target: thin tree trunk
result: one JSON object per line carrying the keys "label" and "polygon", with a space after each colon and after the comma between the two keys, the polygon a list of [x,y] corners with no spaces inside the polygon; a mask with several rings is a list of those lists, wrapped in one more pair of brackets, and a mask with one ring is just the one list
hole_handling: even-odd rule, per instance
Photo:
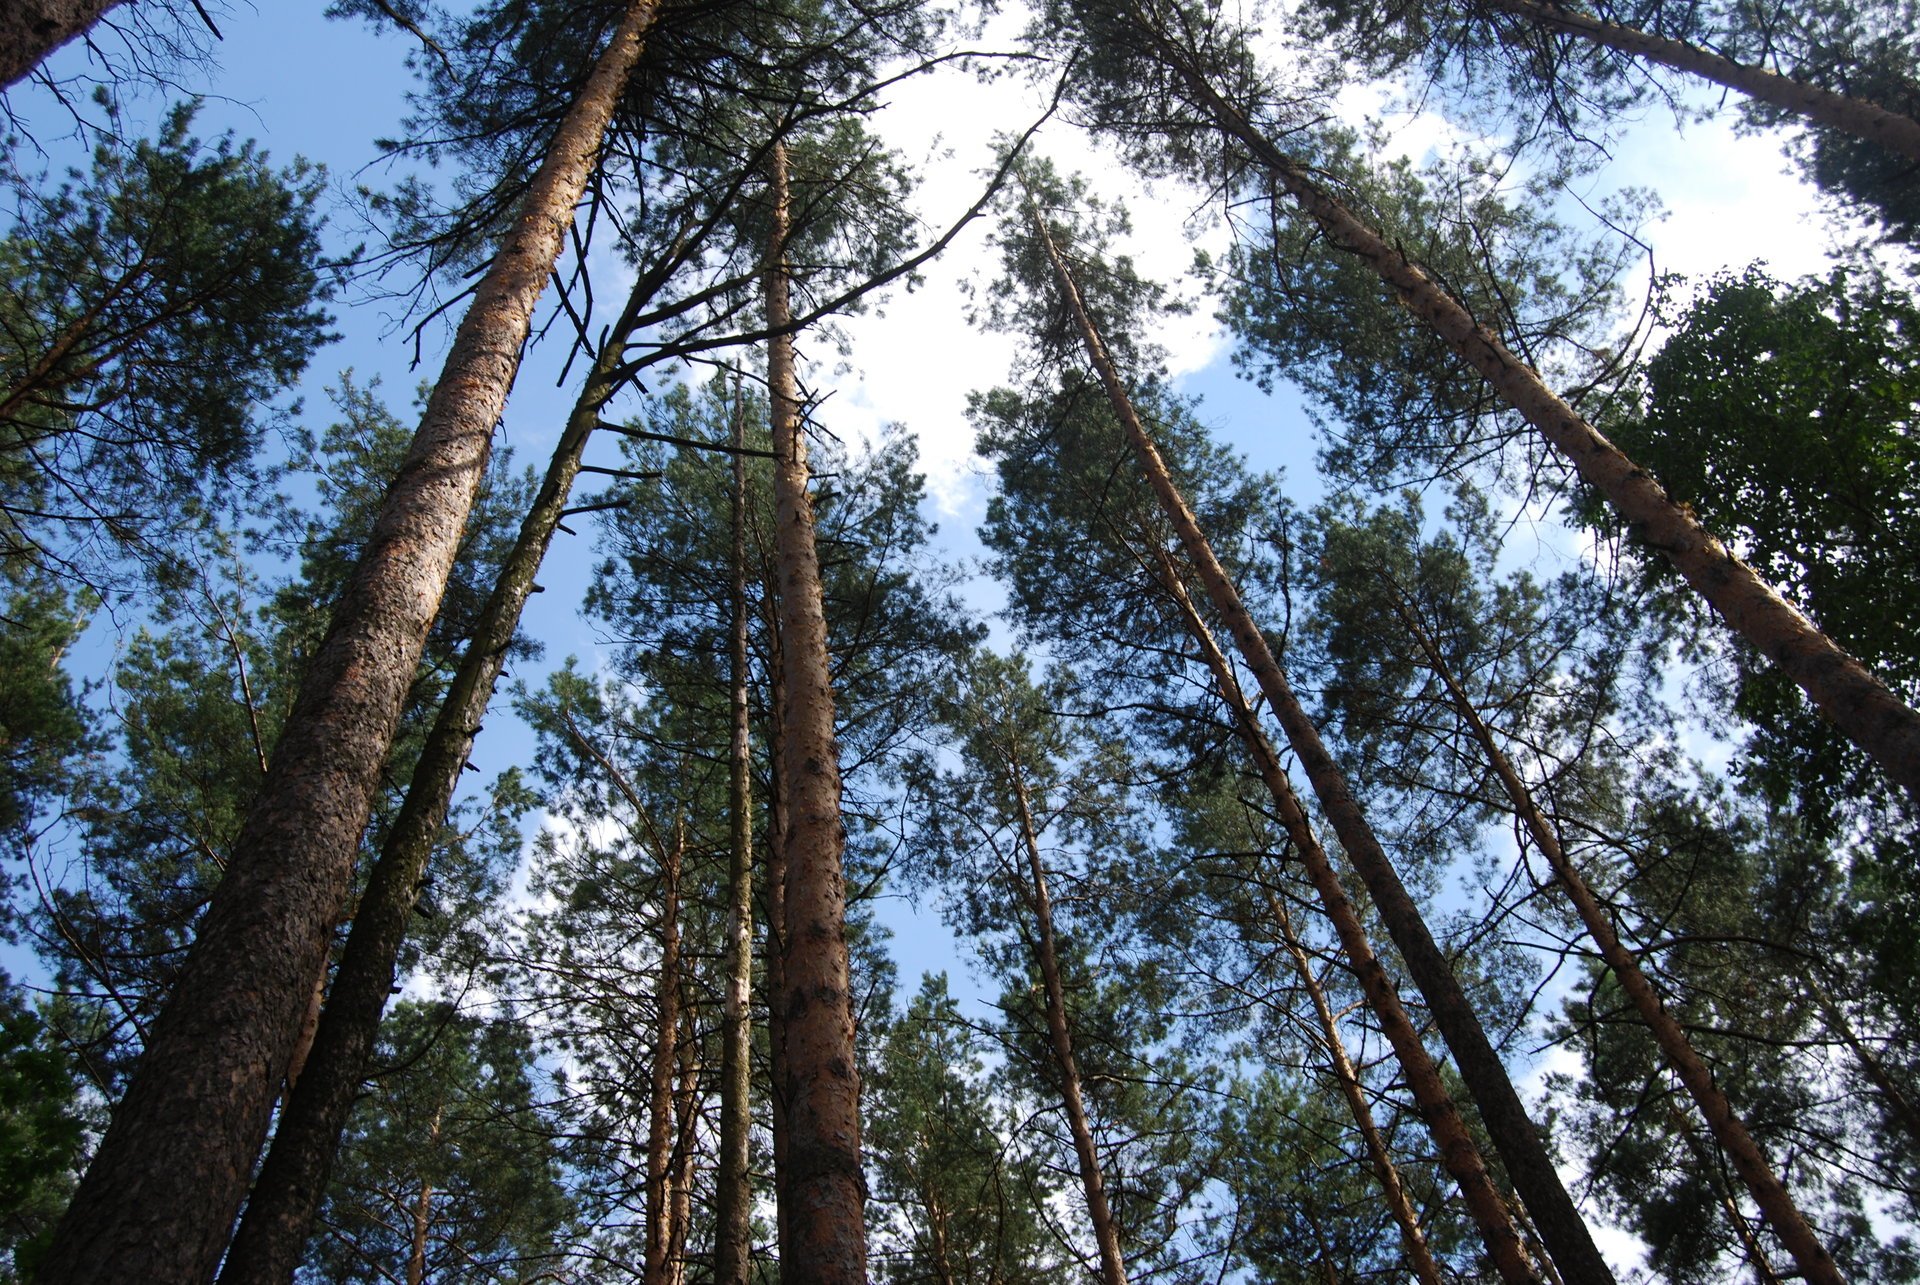
{"label": "thin tree trunk", "polygon": [[722,1038],[719,1152],[716,1179],[714,1274],[716,1285],[748,1285],[751,1200],[748,1147],[750,1122],[750,1014],[752,951],[752,814],[748,696],[748,620],[746,596],[746,498],[745,405],[736,376],[733,440],[732,534],[730,596],[730,847],[728,873],[727,971]]}
{"label": "thin tree trunk", "polygon": [[[1282,726],[1315,791],[1450,1048],[1511,1177],[1537,1220],[1562,1273],[1574,1285],[1613,1285],[1612,1275],[1560,1179],[1500,1060],[1454,974],[1349,791],[1344,778],[1318,734],[1170,476],[1156,446],[1147,435],[1066,265],[1036,208],[1033,219],[1114,410],[1187,555]],[[1532,1272],[1515,1236],[1499,1235],[1489,1242],[1505,1272]]]}
{"label": "thin tree trunk", "polygon": [[118,6],[122,0],[10,0],[0,7],[0,91],[12,87],[60,47],[88,30],[108,11]]}
{"label": "thin tree trunk", "polygon": [[[782,749],[788,812],[784,993],[777,997],[786,1014],[788,1161],[789,1245],[783,1245],[782,1275],[793,1285],[865,1285],[864,1181],[860,1157],[859,1089],[846,936],[840,781],[825,614],[791,335],[776,333],[767,343],[773,445],[781,634],[788,690]],[[785,144],[776,141],[770,156],[771,235],[765,271],[766,322],[779,332],[791,322],[786,244],[790,217]]]}
{"label": "thin tree trunk", "polygon": [[656,1017],[652,1056],[649,1131],[645,1189],[646,1233],[643,1279],[646,1285],[670,1285],[669,1268],[672,1241],[670,1175],[675,1139],[674,1081],[676,1046],[679,1031],[680,957],[679,912],[680,879],[685,827],[676,823],[673,845],[661,851],[661,954],[655,995]]}
{"label": "thin tree trunk", "polygon": [[[420,1189],[411,1213],[410,1251],[406,1271],[407,1285],[422,1285],[425,1279],[427,1255],[431,1226],[432,1199],[434,1192],[431,1180],[423,1175],[420,1185]],[[437,1148],[443,1116],[442,1109],[437,1108],[431,1125],[427,1144],[422,1154],[430,1157]]]}
{"label": "thin tree trunk", "polygon": [[770,643],[769,683],[772,727],[769,742],[768,834],[765,865],[766,927],[764,953],[768,995],[767,1012],[770,1093],[769,1118],[771,1136],[778,1259],[785,1263],[792,1243],[788,1112],[787,1107],[787,1022],[782,1002],[786,993],[786,891],[788,811],[785,777],[787,710],[785,671],[778,625],[777,592],[770,591],[766,597]]}
{"label": "thin tree trunk", "polygon": [[476,291],[406,460],[390,487],[363,555],[315,657],[177,984],[151,1031],[140,1064],[41,1264],[43,1278],[78,1285],[134,1280],[192,1283],[209,1279],[223,1251],[267,1130],[276,1096],[333,923],[348,895],[353,859],[427,633],[440,601],[537,301],[597,158],[605,129],[657,11],[657,0],[632,0],[530,184],[514,230]]}
{"label": "thin tree trunk", "polygon": [[640,309],[670,273],[674,255],[642,278],[604,342],[554,451],[545,479],[497,578],[416,764],[409,789],[358,903],[344,952],[315,1037],[309,1071],[290,1095],[221,1271],[221,1285],[280,1285],[292,1279],[319,1207],[337,1148],[363,1077],[395,979],[398,958],[431,857],[527,601],[536,589],[534,578],[561,521],[584,450],[604,405],[616,390],[621,354]]}
{"label": "thin tree trunk", "polygon": [[1066,1011],[1064,987],[1057,959],[1052,905],[1020,760],[1009,745],[1007,756],[1030,879],[1030,900],[1036,923],[1035,961],[1041,970],[1051,1053],[1060,1078],[1060,1092],[1074,1146],[1090,1220],[1098,1249],[1102,1285],[1128,1285],[1118,1227],[1109,1203],[1094,1138],[1088,1119]]}
{"label": "thin tree trunk", "polygon": [[1602,957],[1654,1037],[1665,1059],[1677,1074],[1762,1213],[1796,1261],[1806,1279],[1824,1285],[1838,1285],[1843,1280],[1830,1254],[1806,1221],[1681,1026],[1664,1008],[1661,998],[1615,930],[1612,921],[1560,843],[1557,832],[1538,807],[1532,795],[1418,617],[1402,602],[1397,586],[1388,585],[1397,617],[1426,657],[1429,668],[1440,679],[1452,706],[1468,727],[1499,778],[1511,804],[1552,869]]}
{"label": "thin tree trunk", "polygon": [[669,1176],[669,1226],[666,1285],[684,1285],[686,1274],[686,1247],[690,1230],[692,1186],[696,1158],[698,1111],[698,1080],[700,1069],[700,1048],[697,1030],[697,1011],[689,995],[680,1006],[682,1027],[677,1048],[679,1078],[674,1099],[676,1136]]}
{"label": "thin tree trunk", "polygon": [[[1239,140],[1291,195],[1334,244],[1364,260],[1401,297],[1408,309],[1455,349],[1595,488],[1648,546],[1659,551],[1735,630],[1799,685],[1834,726],[1879,762],[1892,780],[1920,798],[1920,716],[1740,561],[1649,475],[1583,419],[1445,289],[1319,185],[1209,84],[1190,61],[1149,28],[1144,31],[1227,133]],[[1550,1244],[1557,1238],[1560,1215],[1528,1200]]]}
{"label": "thin tree trunk", "polygon": [[1687,43],[1607,21],[1541,0],[1480,0],[1487,8],[1696,76],[1797,115],[1811,123],[1863,138],[1915,161],[1920,161],[1920,121],[1873,103],[1723,57]]}
{"label": "thin tree trunk", "polygon": [[[1439,1148],[1442,1164],[1454,1179],[1501,1279],[1515,1284],[1540,1280],[1507,1207],[1434,1061],[1369,940],[1362,923],[1254,712],[1214,635],[1194,605],[1181,575],[1162,551],[1160,582],[1175,602],[1234,720],[1234,725],[1274,803],[1293,850],[1300,859],[1347,956],[1348,963],[1397,1058],[1420,1115]],[[1363,1133],[1416,1274],[1424,1281],[1439,1279],[1413,1209],[1377,1129],[1339,1035],[1333,1014],[1292,931],[1289,916],[1275,898],[1271,907],[1312,993],[1344,1093]]]}
{"label": "thin tree trunk", "polygon": [[1906,1090],[1894,1079],[1880,1059],[1860,1036],[1837,1001],[1817,978],[1809,978],[1807,985],[1828,1023],[1847,1045],[1868,1081],[1879,1091],[1891,1112],[1913,1143],[1920,1144],[1920,1109]]}

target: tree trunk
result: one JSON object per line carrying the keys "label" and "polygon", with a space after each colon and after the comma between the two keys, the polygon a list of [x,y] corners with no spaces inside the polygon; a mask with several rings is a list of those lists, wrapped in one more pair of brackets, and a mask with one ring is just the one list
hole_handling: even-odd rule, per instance
{"label": "tree trunk", "polygon": [[661,954],[655,995],[656,1017],[652,1062],[645,1200],[647,1220],[643,1285],[669,1285],[672,1236],[670,1176],[675,1144],[674,1072],[679,1023],[678,1001],[680,989],[679,891],[685,824],[676,824],[673,844],[661,852]]}
{"label": "tree trunk", "polygon": [[20,81],[65,43],[85,33],[108,11],[118,6],[121,0],[10,0],[0,7],[0,92]]}
{"label": "tree trunk", "polygon": [[1543,0],[1480,0],[1487,8],[1696,76],[1799,116],[1811,123],[1862,138],[1912,160],[1920,161],[1920,121],[1881,106],[1711,53],[1694,45],[1605,21]]}
{"label": "tree trunk", "polygon": [[1081,1080],[1073,1050],[1055,944],[1052,905],[1020,761],[1009,745],[1007,756],[1021,830],[1021,840],[1029,868],[1030,902],[1036,922],[1035,960],[1041,972],[1051,1053],[1059,1075],[1062,1102],[1069,1125],[1100,1262],[1100,1278],[1104,1285],[1128,1285],[1118,1227],[1107,1197],[1098,1155],[1084,1104]]}
{"label": "tree trunk", "polygon": [[676,1137],[669,1174],[669,1225],[666,1285],[684,1285],[686,1277],[686,1246],[690,1230],[692,1189],[697,1143],[700,1048],[697,1029],[697,1012],[689,995],[680,1006],[681,1028],[677,1049],[679,1079],[674,1098]]}
{"label": "tree trunk", "polygon": [[777,1251],[784,1264],[792,1239],[790,1223],[793,1202],[787,1191],[790,1174],[787,1099],[787,1024],[782,1002],[785,995],[786,890],[788,811],[784,773],[787,714],[786,688],[778,623],[777,592],[770,589],[765,600],[770,636],[769,684],[772,726],[769,741],[768,833],[765,866],[765,955],[769,1072],[769,1123],[771,1131]]}
{"label": "tree trunk", "polygon": [[[1403,1005],[1282,766],[1215,637],[1193,603],[1183,577],[1162,550],[1160,583],[1174,600],[1232,716],[1237,731],[1273,801],[1293,849],[1301,861],[1346,954],[1348,963],[1397,1058],[1420,1115],[1440,1150],[1441,1162],[1455,1181],[1501,1278],[1513,1285],[1539,1280],[1506,1204],[1413,1021]],[[1271,898],[1272,911],[1312,995],[1343,1092],[1362,1132],[1408,1253],[1409,1264],[1423,1282],[1438,1282],[1438,1270],[1346,1053],[1331,1010],[1278,898]]]}
{"label": "tree trunk", "polygon": [[[431,1180],[423,1175],[420,1182],[420,1189],[411,1213],[410,1251],[406,1269],[406,1285],[423,1285],[426,1273],[427,1253],[431,1228],[432,1197],[434,1193]],[[436,1109],[424,1154],[430,1158],[437,1148],[443,1115],[442,1109]]]}
{"label": "tree trunk", "polygon": [[399,717],[453,561],[536,303],[596,160],[605,129],[656,12],[657,0],[633,0],[534,175],[514,230],[476,291],[406,460],[387,494],[358,567],[301,687],[258,799],[249,814],[174,991],[151,1030],[139,1067],[42,1262],[43,1277],[76,1285],[132,1280],[205,1281],[219,1262],[266,1133],[274,1101],[332,925],[348,895],[353,860]]}
{"label": "tree trunk", "polygon": [[[1892,780],[1920,799],[1920,716],[1741,562],[1645,472],[1572,409],[1452,295],[1320,186],[1222,97],[1171,43],[1147,30],[1146,35],[1214,115],[1221,129],[1243,143],[1335,244],[1366,262],[1402,299],[1409,310],[1446,341],[1598,491],[1641,539],[1664,556],[1734,629],[1799,685],[1834,726],[1879,762]],[[1551,1245],[1560,1217],[1529,1200]]]}
{"label": "tree trunk", "polygon": [[[1500,1060],[1412,897],[1408,894],[1349,791],[1345,781],[1202,532],[1136,414],[1118,372],[1088,314],[1076,285],[1036,208],[1033,221],[1051,259],[1092,361],[1148,479],[1218,612],[1257,679],[1326,812],[1450,1048],[1511,1177],[1537,1219],[1563,1275],[1574,1285],[1613,1285],[1612,1275],[1560,1179]],[[1490,1244],[1505,1272],[1532,1274],[1516,1236],[1499,1235]]]}
{"label": "tree trunk", "polygon": [[748,620],[746,594],[746,508],[745,405],[736,379],[733,438],[732,532],[730,598],[730,847],[728,873],[727,969],[722,1038],[719,1157],[717,1166],[713,1272],[716,1285],[748,1285],[752,1196],[749,1171],[750,1087],[750,1011],[752,956],[752,814],[748,696]]}
{"label": "tree trunk", "polygon": [[1562,847],[1559,838],[1471,700],[1457,682],[1450,666],[1416,615],[1402,602],[1397,586],[1389,586],[1397,616],[1426,657],[1429,668],[1440,679],[1450,703],[1468,727],[1499,778],[1513,808],[1553,870],[1604,961],[1626,993],[1770,1225],[1791,1254],[1807,1280],[1822,1285],[1841,1285],[1841,1274],[1820,1239],[1809,1226],[1678,1021],[1665,1010],[1660,997],[1614,929],[1612,921]]}
{"label": "tree trunk", "polygon": [[[768,342],[768,370],[773,436],[781,643],[786,666],[787,710],[782,749],[787,802],[784,994],[778,996],[786,1017],[787,1161],[788,1245],[783,1245],[782,1276],[793,1285],[865,1285],[864,1181],[860,1158],[859,1089],[846,936],[840,782],[826,624],[791,335],[776,333]],[[766,322],[776,332],[791,322],[786,249],[790,217],[785,146],[776,141],[770,159],[771,234],[765,271]]]}
{"label": "tree trunk", "polygon": [[363,892],[309,1058],[310,1070],[289,1097],[220,1274],[221,1285],[285,1285],[298,1266],[395,980],[398,959],[428,865],[526,603],[536,588],[534,578],[558,527],[587,442],[606,402],[616,390],[622,350],[640,310],[670,271],[673,255],[641,279],[604,343],[554,451],[545,480],[498,576],[416,764],[409,789]]}

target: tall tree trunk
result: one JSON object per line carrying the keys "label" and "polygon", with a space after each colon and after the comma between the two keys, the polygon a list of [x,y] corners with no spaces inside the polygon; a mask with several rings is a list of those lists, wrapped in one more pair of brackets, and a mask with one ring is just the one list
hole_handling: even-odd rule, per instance
{"label": "tall tree trunk", "polygon": [[108,11],[120,4],[122,0],[9,0],[0,9],[0,91],[6,90],[25,77],[60,47],[88,30]]}
{"label": "tall tree trunk", "polygon": [[[1571,1285],[1613,1285],[1613,1277],[1565,1188],[1502,1063],[1445,957],[1432,938],[1420,910],[1398,877],[1314,727],[1170,476],[1156,446],[1147,435],[1066,264],[1036,209],[1033,223],[1046,248],[1093,363],[1144,472],[1218,612],[1258,681],[1325,810],[1441,1031],[1513,1181],[1537,1221],[1560,1270]],[[1498,1240],[1507,1271],[1530,1270],[1515,1238],[1509,1247],[1504,1236]]]}
{"label": "tall tree trunk", "polygon": [[1397,586],[1388,586],[1397,617],[1426,657],[1428,666],[1441,682],[1451,705],[1465,723],[1500,780],[1513,809],[1548,862],[1601,955],[1653,1035],[1664,1057],[1679,1077],[1761,1211],[1808,1280],[1823,1285],[1839,1285],[1842,1279],[1833,1259],[1800,1212],[1678,1021],[1664,1009],[1661,998],[1629,949],[1620,940],[1611,919],[1561,845],[1558,834],[1537,805],[1531,793],[1417,615],[1404,603]]}
{"label": "tall tree trunk", "polygon": [[639,313],[678,260],[671,254],[640,280],[601,348],[554,451],[545,479],[496,580],[416,764],[411,785],[360,897],[344,952],[314,1040],[308,1070],[289,1097],[220,1274],[221,1285],[282,1285],[293,1278],[395,982],[397,961],[439,832],[447,816],[526,603],[536,590],[535,576],[564,514],[584,450],[606,401],[617,391],[621,354]]}
{"label": "tall tree trunk", "polygon": [[1809,122],[1862,138],[1920,162],[1920,121],[1873,103],[1723,57],[1688,43],[1613,23],[1544,0],[1479,0],[1488,8],[1701,78],[1799,116]]}
{"label": "tall tree trunk", "polygon": [[[864,1179],[860,1158],[859,1086],[846,935],[840,781],[825,614],[791,334],[776,333],[768,342],[768,373],[773,437],[779,608],[788,697],[782,749],[787,802],[784,994],[777,996],[786,1018],[788,1178],[781,1196],[789,1205],[790,1245],[783,1245],[782,1276],[794,1285],[865,1285]],[[766,322],[777,333],[791,324],[786,246],[790,218],[786,148],[776,141],[769,164],[771,234],[765,270]]]}
{"label": "tall tree trunk", "polygon": [[661,954],[655,996],[655,1036],[652,1055],[648,1150],[646,1168],[645,1203],[647,1221],[643,1278],[645,1285],[669,1285],[672,1234],[670,1177],[675,1143],[674,1077],[679,1026],[680,964],[679,908],[680,881],[685,825],[677,822],[672,846],[661,851]]}
{"label": "tall tree trunk", "polygon": [[[1735,630],[1797,683],[1836,728],[1878,761],[1891,779],[1920,799],[1920,716],[1741,562],[1645,472],[1565,403],[1491,331],[1478,323],[1461,302],[1317,183],[1212,87],[1191,60],[1141,18],[1140,30],[1213,115],[1220,128],[1243,144],[1335,244],[1366,262],[1415,315],[1458,352],[1597,490],[1648,546],[1659,551]],[[1528,1200],[1551,1245],[1559,1215]]]}
{"label": "tall tree trunk", "polygon": [[790,1216],[794,1205],[788,1193],[790,1174],[787,1098],[787,1025],[784,1007],[785,986],[788,795],[785,779],[787,708],[785,673],[778,621],[777,590],[770,586],[765,600],[770,638],[769,688],[770,700],[768,831],[765,865],[765,960],[770,1093],[769,1122],[771,1132],[777,1251],[784,1264],[792,1241]]}
{"label": "tall tree trunk", "polygon": [[[1234,725],[1274,803],[1293,850],[1300,859],[1347,956],[1348,964],[1397,1058],[1420,1115],[1439,1148],[1442,1164],[1455,1180],[1497,1271],[1511,1285],[1539,1280],[1506,1203],[1417,1028],[1402,1003],[1279,760],[1212,631],[1193,603],[1182,575],[1162,549],[1159,559],[1161,584],[1174,601],[1233,718]],[[1348,1058],[1331,1009],[1293,932],[1283,905],[1274,897],[1270,907],[1307,982],[1349,1107],[1360,1126],[1416,1275],[1423,1281],[1438,1281],[1438,1271]]]}
{"label": "tall tree trunk", "polygon": [[349,892],[352,864],[399,716],[452,565],[537,301],[596,161],[604,132],[657,11],[657,0],[633,0],[535,173],[513,231],[476,291],[406,460],[390,487],[363,555],[302,685],[258,799],[248,815],[175,988],[152,1029],[138,1068],[42,1262],[44,1278],[79,1285],[131,1280],[204,1282],[215,1269],[260,1150],[329,931]]}
{"label": "tall tree trunk", "polygon": [[677,1045],[678,1081],[674,1096],[676,1136],[669,1174],[669,1229],[666,1278],[668,1285],[684,1285],[686,1274],[686,1247],[690,1231],[692,1191],[697,1147],[699,1099],[700,1047],[697,1028],[698,1013],[690,994],[680,1003],[681,1030]]}
{"label": "tall tree trunk", "polygon": [[731,502],[730,631],[729,672],[731,725],[729,754],[730,828],[726,970],[721,1060],[719,1157],[717,1162],[713,1273],[716,1285],[748,1285],[752,1202],[748,1150],[750,1119],[750,1012],[752,957],[752,813],[748,695],[748,617],[746,595],[746,512],[745,403],[736,378],[733,436],[733,482]]}
{"label": "tall tree trunk", "polygon": [[1029,899],[1036,923],[1035,959],[1042,976],[1050,1049],[1060,1081],[1060,1091],[1069,1126],[1100,1261],[1100,1278],[1104,1285],[1128,1285],[1118,1227],[1107,1196],[1097,1150],[1084,1103],[1081,1077],[1074,1054],[1056,948],[1052,905],[1021,762],[1010,743],[1006,753],[1030,880]]}

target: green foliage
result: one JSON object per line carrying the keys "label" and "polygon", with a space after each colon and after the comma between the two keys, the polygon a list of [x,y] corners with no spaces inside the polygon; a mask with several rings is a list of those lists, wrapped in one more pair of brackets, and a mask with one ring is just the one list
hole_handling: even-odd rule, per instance
{"label": "green foliage", "polygon": [[322,1233],[298,1278],[316,1283],[388,1282],[414,1253],[424,1254],[424,1279],[439,1282],[507,1282],[549,1279],[572,1210],[563,1190],[560,1156],[535,1115],[537,1069],[527,1027],[509,1016],[477,1017],[445,1003],[397,1005],[388,1018],[375,1054],[371,1090],[357,1105],[320,1218]]}
{"label": "green foliage", "polygon": [[32,569],[22,568],[20,575],[0,576],[5,595],[0,601],[0,670],[8,679],[0,688],[0,837],[7,849],[31,847],[42,813],[57,800],[69,778],[72,760],[92,745],[91,720],[80,704],[61,661],[83,626],[89,603],[85,595],[71,593]]}
{"label": "green foliage", "polygon": [[248,478],[259,431],[256,407],[283,393],[326,339],[331,279],[320,257],[318,204],[323,176],[303,163],[276,172],[250,142],[236,146],[229,136],[207,145],[189,133],[195,108],[185,104],[171,111],[155,141],[99,148],[91,171],[48,195],[21,188],[12,225],[0,246],[0,532],[0,555],[12,559],[103,534],[122,541],[138,538],[150,524],[176,525],[208,489],[230,488]]}
{"label": "green foliage", "polygon": [[[1619,444],[1777,589],[1908,701],[1920,694],[1920,649],[1905,621],[1920,617],[1920,309],[1892,285],[1845,274],[1785,285],[1756,267],[1708,283],[1646,370],[1645,414],[1614,429]],[[1876,768],[1813,712],[1799,689],[1747,646],[1727,643],[1719,629],[1700,631],[1702,654],[1724,653],[1728,669],[1724,693],[1732,711],[1755,729],[1746,748],[1745,772],[1754,785],[1776,801],[1792,799],[1810,820],[1833,821],[1850,816],[1849,800],[1889,799]],[[1669,609],[1703,624],[1708,614],[1661,558],[1647,550],[1640,559],[1648,579],[1668,591]]]}
{"label": "green foliage", "polygon": [[[1912,1240],[1876,1230],[1869,1209],[1900,1190],[1888,1154],[1913,1153],[1914,1136],[1880,1132],[1856,1060],[1823,1011],[1822,986],[1845,978],[1846,961],[1832,955],[1832,918],[1841,885],[1830,850],[1792,820],[1689,788],[1685,772],[1657,759],[1635,777],[1622,776],[1611,822],[1589,818],[1622,868],[1616,879],[1631,896],[1633,936],[1652,944],[1641,960],[1760,1145],[1850,1276],[1885,1281],[1915,1280],[1920,1264]],[[1748,1256],[1743,1234],[1727,1219],[1727,1201],[1744,1208],[1737,1177],[1716,1150],[1644,1027],[1631,1017],[1612,977],[1591,966],[1583,989],[1568,1000],[1560,1033],[1583,1056],[1585,1078],[1557,1077],[1573,1105],[1562,1121],[1610,1210],[1646,1238],[1660,1276],[1681,1282],[1722,1280]],[[1783,1253],[1752,1216],[1744,1215],[1775,1262]]]}
{"label": "green foliage", "polygon": [[[1224,265],[1225,306],[1221,315],[1242,343],[1234,362],[1265,388],[1282,378],[1303,388],[1315,404],[1312,414],[1329,437],[1320,463],[1338,479],[1382,489],[1396,481],[1486,472],[1515,474],[1520,485],[1561,471],[1479,371],[1408,307],[1367,262],[1334,246],[1316,226],[1270,188],[1258,235],[1241,238]],[[1494,162],[1476,159],[1417,168],[1404,160],[1377,164],[1352,132],[1324,131],[1288,140],[1315,179],[1442,285],[1519,357],[1566,388],[1576,406],[1610,374],[1606,337],[1618,303],[1617,282],[1630,263],[1624,247],[1604,241],[1584,242],[1551,214],[1551,181],[1516,188]],[[1525,463],[1511,459],[1517,441]]]}
{"label": "green foliage", "polygon": [[872,1159],[876,1277],[894,1285],[1034,1285],[1059,1279],[1065,1267],[1046,1229],[1044,1203],[1058,1197],[1039,1159],[1017,1136],[1019,1122],[1007,1105],[994,1099],[986,1074],[987,1041],[967,1024],[941,975],[928,975],[906,1009],[887,1029],[863,1083],[863,1145]]}
{"label": "green foliage", "polygon": [[56,1219],[64,1209],[77,1176],[83,1135],[78,1082],[71,1060],[53,1036],[41,1012],[27,1005],[4,972],[0,972],[0,1256],[0,1282],[29,1281]]}

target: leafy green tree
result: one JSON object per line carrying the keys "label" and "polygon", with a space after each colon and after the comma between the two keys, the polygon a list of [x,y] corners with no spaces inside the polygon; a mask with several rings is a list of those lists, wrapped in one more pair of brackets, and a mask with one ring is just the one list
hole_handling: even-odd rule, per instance
{"label": "leafy green tree", "polygon": [[85,1114],[80,1101],[81,1085],[70,1055],[61,1045],[41,1010],[26,1003],[21,989],[0,972],[0,1256],[0,1282],[31,1281],[40,1254],[58,1216],[70,1195],[82,1151]]}
{"label": "leafy green tree", "polygon": [[481,1016],[461,1012],[453,1004],[409,1001],[395,1007],[384,1032],[369,1093],[360,1101],[321,1219],[324,1231],[297,1280],[321,1282],[513,1282],[550,1278],[573,1212],[562,1185],[561,1154],[538,1118],[538,1074],[529,1030],[510,1015]]}
{"label": "leafy green tree", "polygon": [[1056,1196],[1037,1156],[1015,1136],[1019,1122],[1007,1104],[995,1100],[984,1061],[992,1046],[961,1014],[943,975],[927,975],[904,1012],[893,1019],[877,1045],[865,1083],[864,1127],[875,1178],[873,1222],[876,1277],[897,1285],[1022,1285],[1060,1279],[1063,1264],[1047,1232],[1043,1204]]}
{"label": "leafy green tree", "polygon": [[152,528],[172,526],[253,476],[261,406],[290,386],[328,335],[332,275],[321,254],[319,201],[323,176],[303,163],[275,171],[252,143],[204,142],[190,134],[195,104],[170,111],[155,140],[98,148],[90,171],[47,195],[19,187],[15,216],[0,249],[0,556],[65,558],[88,540],[137,541]]}
{"label": "leafy green tree", "polygon": [[[1646,367],[1644,412],[1615,426],[1614,435],[1704,521],[1727,533],[1762,576],[1910,700],[1920,691],[1920,649],[1899,622],[1920,612],[1920,539],[1913,499],[1920,491],[1920,308],[1898,285],[1844,272],[1794,283],[1779,282],[1758,265],[1707,283]],[[1903,809],[1866,758],[1811,709],[1803,695],[1751,648],[1732,641],[1717,629],[1695,629],[1695,657],[1725,655],[1723,690],[1732,712],[1754,728],[1746,749],[1747,778],[1772,799],[1794,800],[1810,820],[1843,822],[1853,799]],[[1674,574],[1629,539],[1649,582],[1662,590],[1669,610],[1697,625],[1710,615],[1677,593]],[[1589,518],[1611,534],[1622,530],[1590,508]]]}

